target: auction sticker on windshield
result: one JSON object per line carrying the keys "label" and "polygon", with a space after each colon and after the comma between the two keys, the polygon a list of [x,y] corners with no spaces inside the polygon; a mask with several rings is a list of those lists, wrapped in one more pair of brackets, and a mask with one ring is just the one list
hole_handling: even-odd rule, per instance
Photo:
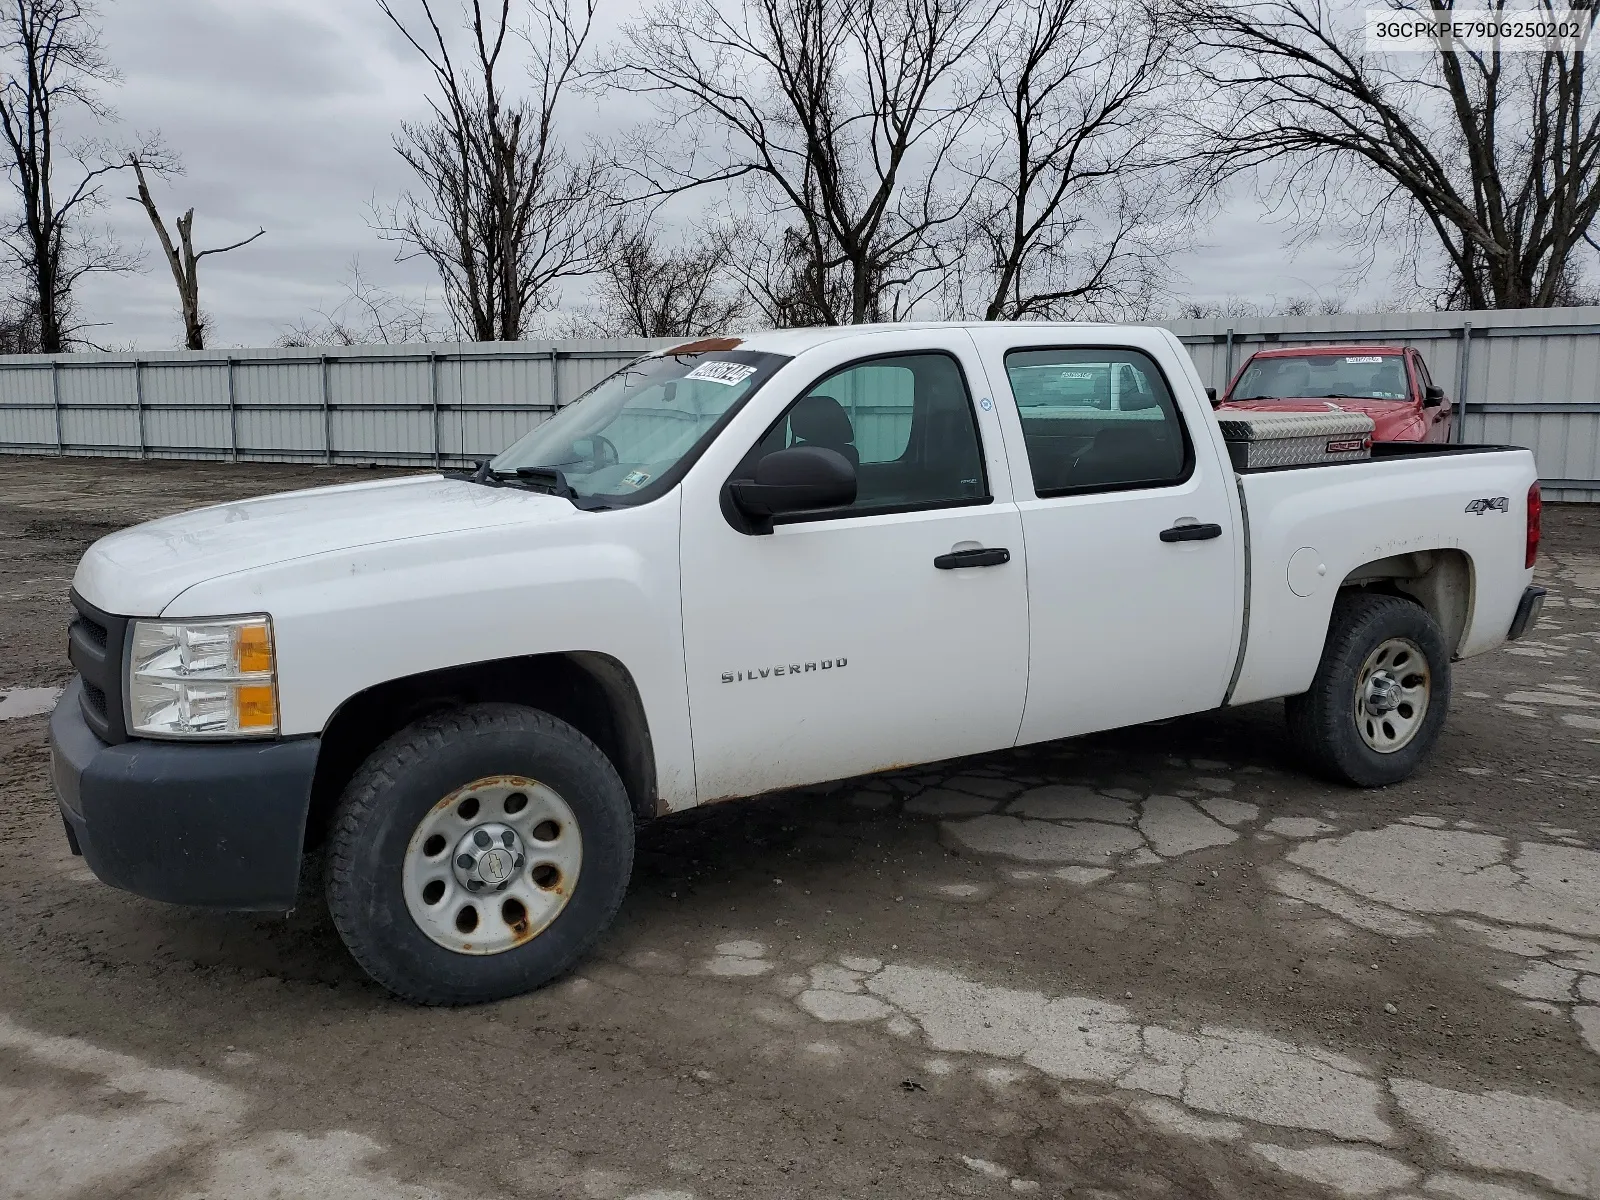
{"label": "auction sticker on windshield", "polygon": [[757,367],[747,364],[723,361],[710,361],[701,364],[688,372],[685,378],[691,380],[702,380],[727,385],[736,385],[755,373]]}
{"label": "auction sticker on windshield", "polygon": [[1383,362],[1382,356],[1359,356],[1357,357],[1345,357],[1344,362],[1348,364],[1379,364]]}

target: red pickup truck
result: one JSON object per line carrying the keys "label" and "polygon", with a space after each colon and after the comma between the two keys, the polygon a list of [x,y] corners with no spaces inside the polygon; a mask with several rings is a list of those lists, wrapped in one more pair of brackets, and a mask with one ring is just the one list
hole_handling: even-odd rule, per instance
{"label": "red pickup truck", "polygon": [[1260,350],[1247,359],[1218,405],[1224,410],[1319,411],[1330,409],[1367,414],[1375,421],[1374,440],[1381,442],[1450,442],[1454,408],[1442,388],[1433,384],[1421,355],[1414,349],[1397,346],[1346,346]]}

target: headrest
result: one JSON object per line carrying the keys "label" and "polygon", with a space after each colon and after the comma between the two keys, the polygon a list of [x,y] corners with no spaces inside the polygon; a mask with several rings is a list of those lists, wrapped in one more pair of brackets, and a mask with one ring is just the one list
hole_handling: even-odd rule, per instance
{"label": "headrest", "polygon": [[854,440],[854,430],[846,409],[835,398],[825,395],[810,395],[799,400],[790,413],[790,428],[795,440],[835,448],[852,444]]}

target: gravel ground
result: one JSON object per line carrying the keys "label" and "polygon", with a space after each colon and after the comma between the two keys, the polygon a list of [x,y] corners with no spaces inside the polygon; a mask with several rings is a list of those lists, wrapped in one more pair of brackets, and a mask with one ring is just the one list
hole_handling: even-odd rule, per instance
{"label": "gravel ground", "polygon": [[201,502],[366,477],[373,470],[0,458],[0,880],[0,1197],[500,1197],[661,1198],[1006,1195],[1133,1197],[1600,1197],[1600,849],[1600,509],[1549,507],[1540,576],[1552,599],[1531,639],[1458,668],[1455,708],[1434,759],[1406,785],[1362,793],[1307,780],[1288,758],[1275,703],[689,812],[643,830],[635,882],[613,933],[573,977],[536,995],[473,1010],[422,1010],[395,1004],[361,976],[312,897],[288,921],[171,909],[102,887],[68,851],[47,781],[44,713],[65,678],[66,589],[78,554],[105,531]]}

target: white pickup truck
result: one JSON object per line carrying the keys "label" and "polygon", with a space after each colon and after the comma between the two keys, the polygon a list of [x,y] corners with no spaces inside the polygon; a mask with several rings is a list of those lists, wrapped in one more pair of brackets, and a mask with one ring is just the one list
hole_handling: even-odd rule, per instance
{"label": "white pickup truck", "polygon": [[1312,770],[1361,787],[1403,780],[1433,745],[1447,711],[1451,664],[1516,638],[1536,620],[1543,591],[1530,586],[1540,519],[1534,460],[1521,448],[1381,445],[1355,462],[1238,469],[1187,353],[1168,331],[1133,326],[1014,324],[865,326],[699,341],[643,358],[605,380],[470,475],[424,475],[226,503],[124,530],[95,543],[75,573],[69,654],[79,673],[51,719],[54,781],[72,845],[104,882],[156,899],[229,909],[289,910],[307,847],[327,844],[327,902],[348,949],[377,982],[413,1002],[466,1003],[518,994],[567,970],[610,922],[629,883],[636,821],[702,804],[1285,696],[1292,739]]}

